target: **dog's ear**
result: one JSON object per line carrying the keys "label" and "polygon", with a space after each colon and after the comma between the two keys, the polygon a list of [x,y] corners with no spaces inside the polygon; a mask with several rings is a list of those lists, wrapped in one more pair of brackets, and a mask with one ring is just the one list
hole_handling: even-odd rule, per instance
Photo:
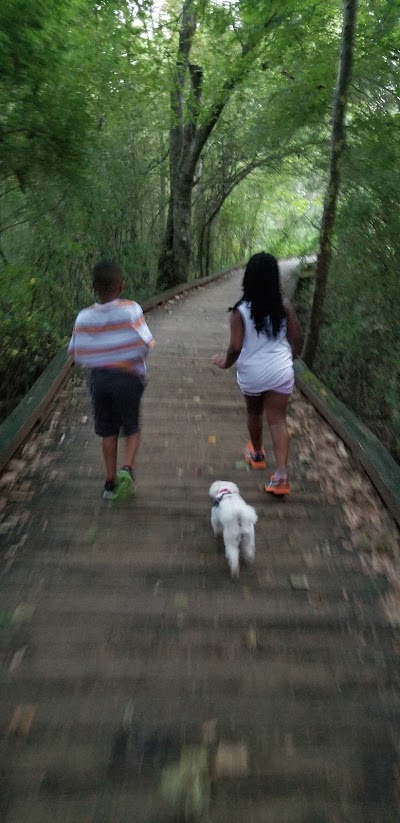
{"label": "dog's ear", "polygon": [[225,482],[224,481],[224,485],[227,489],[233,493],[237,493],[238,494],[240,493],[239,490],[238,486],[234,483],[229,481]]}
{"label": "dog's ear", "polygon": [[214,481],[210,487],[209,491],[209,495],[212,499],[215,498],[218,493],[221,483],[221,481]]}

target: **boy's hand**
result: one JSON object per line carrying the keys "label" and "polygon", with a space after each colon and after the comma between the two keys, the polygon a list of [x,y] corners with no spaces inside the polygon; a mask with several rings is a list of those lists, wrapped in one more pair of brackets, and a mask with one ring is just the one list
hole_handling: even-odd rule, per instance
{"label": "boy's hand", "polygon": [[211,362],[218,367],[222,369],[226,369],[226,359],[225,355],[219,354],[212,356]]}

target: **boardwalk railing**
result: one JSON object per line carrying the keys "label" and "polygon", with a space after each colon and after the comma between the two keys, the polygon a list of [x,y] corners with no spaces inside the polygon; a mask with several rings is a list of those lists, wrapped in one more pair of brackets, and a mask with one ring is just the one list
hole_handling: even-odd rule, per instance
{"label": "boardwalk railing", "polygon": [[[400,467],[376,437],[331,391],[326,388],[301,360],[295,362],[296,383],[298,387],[348,446],[354,457],[361,464],[398,524],[400,526]],[[15,409],[0,426],[0,472],[26,438],[37,423],[45,417],[51,401],[68,375],[72,362],[64,348],[53,359],[31,389]],[[216,281],[220,278],[243,267],[243,263],[240,265],[219,271],[211,276],[180,285],[150,299],[142,308],[146,312],[164,304],[176,296]],[[292,277],[286,291],[291,296],[295,290],[296,278]]]}
{"label": "boardwalk railing", "polygon": [[[0,426],[0,471],[2,471],[7,463],[27,437],[35,425],[45,418],[49,405],[69,373],[73,361],[68,357],[66,348],[58,352],[29,391],[13,411]],[[142,306],[144,313],[166,303],[177,296],[216,281],[222,277],[243,267],[244,263],[218,271],[210,276],[179,285],[153,297]]]}
{"label": "boardwalk railing", "polygon": [[295,363],[296,384],[300,389],[346,444],[357,461],[361,464],[398,524],[400,526],[400,467],[374,434],[370,431],[354,413],[350,410],[328,389],[321,382],[307,367],[303,361],[299,359]]}

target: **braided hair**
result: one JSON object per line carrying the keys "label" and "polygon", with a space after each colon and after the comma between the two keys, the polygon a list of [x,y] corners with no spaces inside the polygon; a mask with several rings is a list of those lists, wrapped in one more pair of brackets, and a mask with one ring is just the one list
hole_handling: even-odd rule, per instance
{"label": "braided hair", "polygon": [[260,252],[251,257],[246,267],[242,285],[243,289],[243,297],[229,310],[235,310],[242,302],[250,304],[250,313],[258,335],[263,332],[269,337],[276,338],[287,315],[282,299],[278,266],[276,258],[268,253]]}

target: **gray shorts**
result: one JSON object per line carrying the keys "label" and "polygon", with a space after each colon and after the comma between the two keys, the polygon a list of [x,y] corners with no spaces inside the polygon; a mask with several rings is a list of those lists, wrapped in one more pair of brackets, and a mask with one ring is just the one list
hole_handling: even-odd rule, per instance
{"label": "gray shorts", "polygon": [[120,432],[126,436],[140,432],[140,402],[145,386],[144,379],[120,369],[97,368],[91,370],[90,379],[90,387],[95,429],[95,433],[101,437],[119,436]]}

